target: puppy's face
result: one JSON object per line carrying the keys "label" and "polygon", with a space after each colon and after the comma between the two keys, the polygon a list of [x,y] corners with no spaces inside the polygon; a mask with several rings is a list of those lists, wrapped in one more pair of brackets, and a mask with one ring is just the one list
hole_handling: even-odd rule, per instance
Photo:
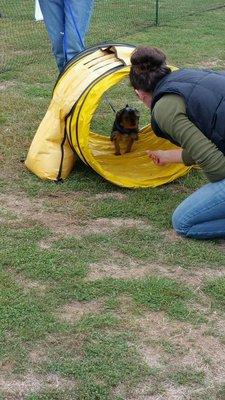
{"label": "puppy's face", "polygon": [[123,128],[128,129],[138,129],[139,119],[140,115],[138,110],[130,107],[127,105],[126,107],[118,112],[116,116],[117,120]]}

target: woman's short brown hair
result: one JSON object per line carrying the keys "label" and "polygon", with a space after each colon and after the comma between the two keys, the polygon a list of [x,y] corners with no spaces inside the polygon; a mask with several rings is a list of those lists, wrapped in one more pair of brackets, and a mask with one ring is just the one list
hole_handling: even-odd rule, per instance
{"label": "woman's short brown hair", "polygon": [[146,46],[138,46],[134,51],[131,56],[131,67],[129,76],[131,84],[134,88],[138,90],[142,90],[149,93],[153,92],[158,82],[166,75],[172,71],[166,64],[166,56],[161,50],[154,47]]}

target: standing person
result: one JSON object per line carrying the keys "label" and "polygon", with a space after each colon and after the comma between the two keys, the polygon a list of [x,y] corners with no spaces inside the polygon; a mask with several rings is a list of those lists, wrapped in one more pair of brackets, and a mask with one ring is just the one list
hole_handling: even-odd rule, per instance
{"label": "standing person", "polygon": [[131,57],[130,82],[140,99],[151,111],[151,124],[156,135],[162,137],[179,146],[179,149],[169,150],[148,151],[147,153],[151,160],[158,166],[170,163],[183,163],[187,165],[198,164],[201,168],[210,182],[193,193],[180,204],[173,214],[172,221],[175,231],[179,234],[184,236],[198,239],[225,238],[225,73],[205,70],[191,69],[183,69],[172,72],[166,64],[166,56],[161,50],[148,46],[141,46],[136,48]]}
{"label": "standing person", "polygon": [[53,53],[54,53],[59,70],[61,72],[67,62],[85,48],[84,40],[89,24],[92,12],[94,0],[39,0],[40,7],[43,15],[47,31],[52,44]]}

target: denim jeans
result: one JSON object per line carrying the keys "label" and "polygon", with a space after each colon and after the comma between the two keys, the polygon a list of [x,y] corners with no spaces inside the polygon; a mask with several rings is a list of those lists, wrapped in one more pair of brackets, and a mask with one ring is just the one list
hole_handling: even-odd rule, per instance
{"label": "denim jeans", "polygon": [[176,232],[181,235],[192,238],[199,239],[225,238],[225,179],[220,181],[206,184],[187,198],[178,206],[174,212],[172,219],[173,226]]}
{"label": "denim jeans", "polygon": [[53,53],[54,53],[59,70],[61,71],[66,63],[68,61],[84,49],[84,40],[89,24],[93,6],[94,0],[39,0],[40,6],[44,19],[44,20],[52,46]]}

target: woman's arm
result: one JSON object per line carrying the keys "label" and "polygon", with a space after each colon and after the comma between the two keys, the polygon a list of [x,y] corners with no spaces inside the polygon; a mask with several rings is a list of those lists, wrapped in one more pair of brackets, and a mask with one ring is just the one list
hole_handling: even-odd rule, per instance
{"label": "woman's arm", "polygon": [[181,96],[174,94],[169,94],[163,96],[156,104],[152,114],[161,130],[167,132],[176,142],[180,143],[181,149],[181,159],[184,163],[186,165],[198,164],[203,170],[205,174],[210,181],[217,181],[225,178],[225,156],[188,118],[186,114],[186,109],[184,101]]}

